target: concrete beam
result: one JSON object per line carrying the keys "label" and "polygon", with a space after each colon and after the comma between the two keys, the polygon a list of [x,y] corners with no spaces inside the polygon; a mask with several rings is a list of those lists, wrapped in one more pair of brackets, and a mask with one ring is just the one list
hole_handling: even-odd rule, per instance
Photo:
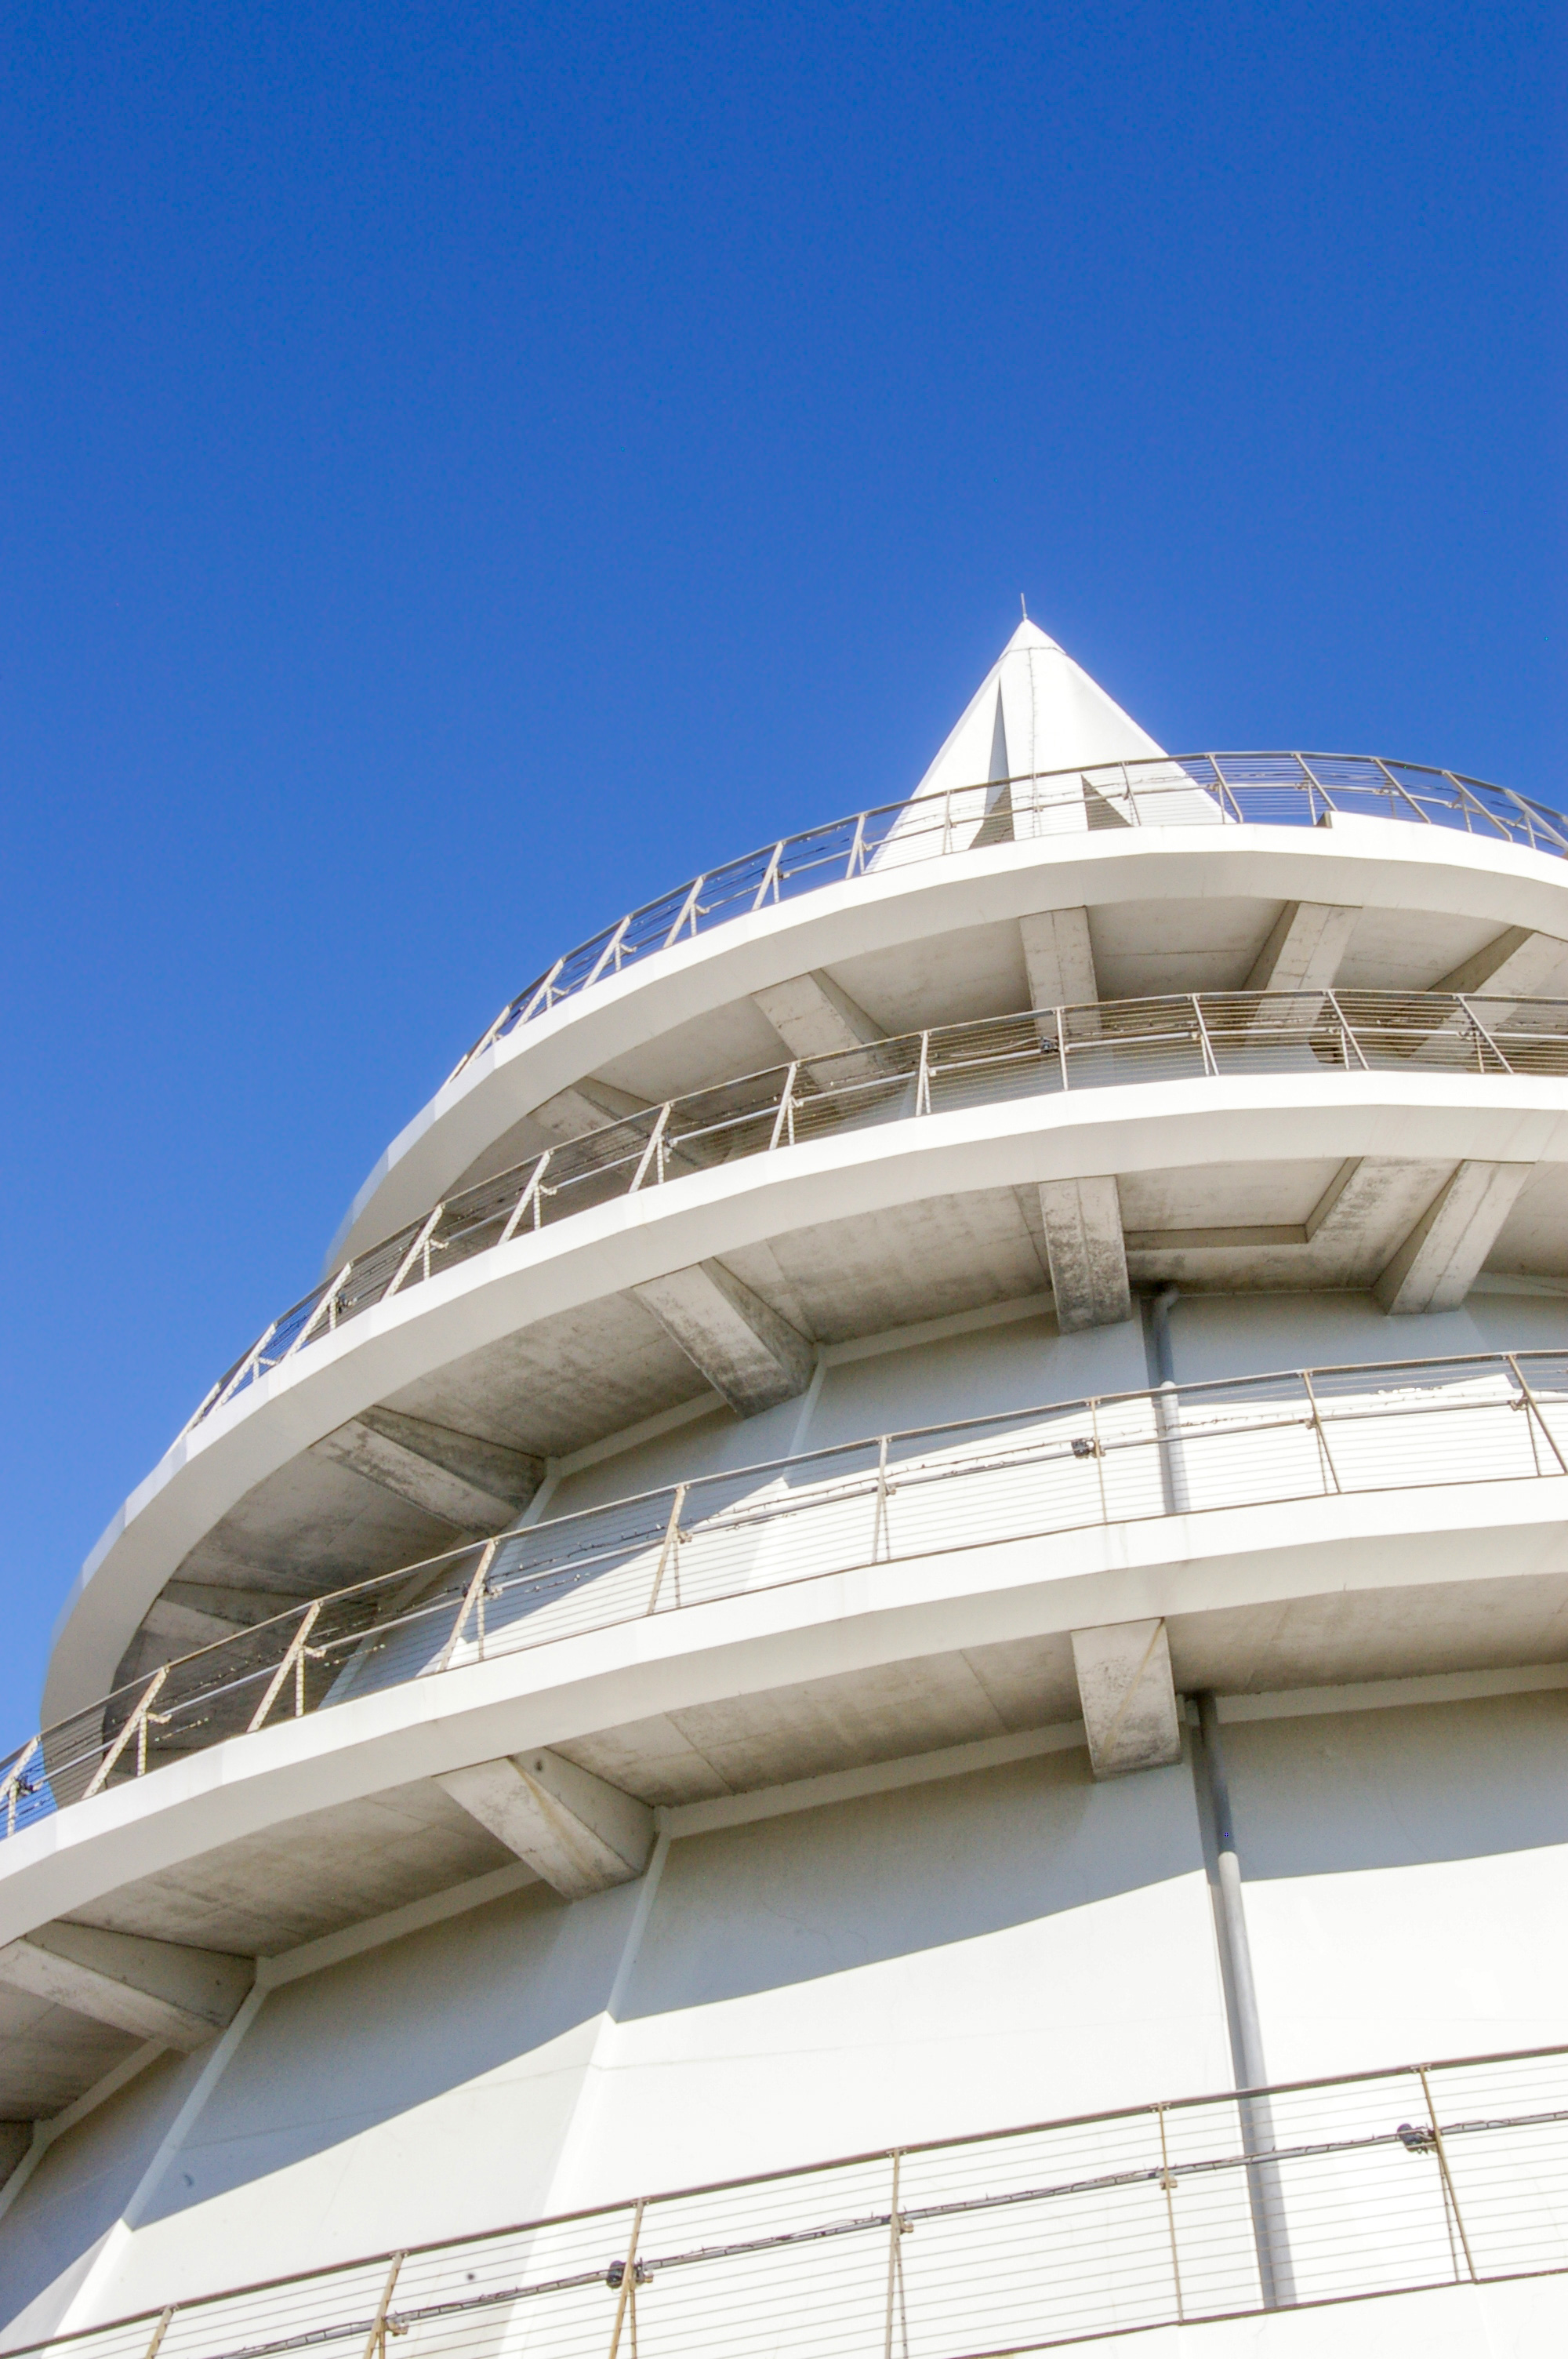
{"label": "concrete beam", "polygon": [[544,1476],[543,1461],[485,1440],[381,1408],[372,1408],[312,1445],[315,1453],[346,1466],[463,1534],[488,1534],[505,1525],[531,1499]]}
{"label": "concrete beam", "polygon": [[222,1583],[172,1579],[148,1610],[141,1626],[143,1632],[166,1642],[176,1651],[192,1651],[287,1613],[301,1604],[299,1593],[233,1588]]}
{"label": "concrete beam", "polygon": [[1082,1006],[1098,1002],[1098,993],[1087,908],[1078,907],[1031,914],[1018,920],[1028,981],[1030,1006],[1036,1009],[1065,1005]]}
{"label": "concrete beam", "polygon": [[557,1754],[543,1750],[524,1756],[491,1760],[440,1776],[438,1781],[457,1802],[568,1900],[582,1898],[639,1876],[646,1865],[654,1835],[653,1812],[644,1805]]}
{"label": "concrete beam", "polygon": [[1549,994],[1568,955],[1568,942],[1528,929],[1512,928],[1504,931],[1431,988],[1492,998],[1505,996],[1522,998]]}
{"label": "concrete beam", "polygon": [[1403,1315],[1457,1308],[1465,1300],[1533,1164],[1462,1160],[1373,1286],[1375,1297],[1388,1315]]}
{"label": "concrete beam", "polygon": [[1095,1777],[1106,1778],[1152,1767],[1171,1766],[1181,1759],[1181,1735],[1165,1623],[1159,1617],[1075,1631],[1071,1635],[1076,1674]]}
{"label": "concrete beam", "polygon": [[1359,907],[1310,902],[1287,903],[1254,962],[1242,987],[1248,991],[1309,992],[1331,989],[1356,923],[1362,913]]}
{"label": "concrete beam", "polygon": [[1040,1183],[1039,1195],[1058,1328],[1065,1332],[1125,1321],[1132,1313],[1119,1192],[1114,1176]]}
{"label": "concrete beam", "polygon": [[199,2048],[229,2025],[254,1980],[252,1959],[58,1921],[0,1947],[0,1983],[131,2035],[188,2051]]}
{"label": "concrete beam", "polygon": [[605,1082],[588,1075],[534,1109],[531,1118],[554,1138],[562,1142],[585,1135],[647,1110],[647,1102]]}
{"label": "concrete beam", "polygon": [[631,1290],[717,1391],[742,1418],[751,1416],[806,1391],[815,1370],[815,1350],[805,1336],[717,1260],[708,1260],[636,1286]]}
{"label": "concrete beam", "polygon": [[873,1043],[886,1037],[885,1030],[825,973],[811,972],[754,992],[752,1002],[784,1041],[793,1058],[799,1060],[839,1053]]}

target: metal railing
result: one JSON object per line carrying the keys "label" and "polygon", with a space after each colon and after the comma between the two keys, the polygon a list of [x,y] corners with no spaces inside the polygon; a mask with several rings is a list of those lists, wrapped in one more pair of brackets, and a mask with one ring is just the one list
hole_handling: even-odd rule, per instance
{"label": "metal railing", "polygon": [[1102,828],[1206,824],[1320,825],[1336,814],[1374,816],[1453,828],[1559,854],[1568,853],[1568,831],[1561,815],[1507,789],[1432,766],[1372,757],[1325,755],[1205,753],[1024,775],[881,806],[781,840],[708,872],[622,918],[560,958],[507,1005],[449,1076],[449,1082],[492,1042],[603,978],[683,940],[813,890],[913,862],[1064,832]]}
{"label": "metal railing", "polygon": [[1568,1474],[1568,1353],[1535,1351],[1327,1367],[1098,1397],[882,1435],[695,1478],[524,1527],[357,1583],[162,1666],[32,1738],[0,1762],[0,1835],[222,1741],[434,1674],[653,1615],[931,1555],[1167,1516],[1476,1481],[1551,1480]]}
{"label": "metal railing", "polygon": [[[19,2349],[92,2359],[262,2359],[338,2347],[382,2359],[395,2335],[403,2359],[496,2359],[523,2349],[583,2359],[979,2359],[1153,2328],[1458,2286],[1480,2286],[1568,2271],[1568,2050],[1554,2049],[1412,2066],[1278,2087],[1267,2093],[1272,2144],[1249,2147],[1239,2098],[1230,2092],[878,2153],[617,2203],[194,2299]],[[1253,2194],[1266,2170],[1281,2198],[1267,2301]]]}
{"label": "metal railing", "polygon": [[1040,1009],[976,1023],[953,1025],[769,1070],[685,1095],[579,1136],[460,1191],[353,1258],[275,1321],[211,1389],[182,1431],[188,1431],[267,1372],[370,1308],[481,1254],[600,1203],[707,1169],[843,1133],[1000,1101],[1158,1080],[1383,1071],[1568,1075],[1568,1000],[1487,999],[1444,993],[1208,993]]}

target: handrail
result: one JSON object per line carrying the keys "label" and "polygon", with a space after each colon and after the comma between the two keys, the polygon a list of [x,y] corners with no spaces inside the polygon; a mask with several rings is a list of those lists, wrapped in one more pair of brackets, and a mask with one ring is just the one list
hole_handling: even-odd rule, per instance
{"label": "handrail", "polygon": [[[14,2359],[283,2359],[287,2353],[384,2349],[386,2336],[409,2337],[410,2352],[503,2348],[516,2329],[531,2349],[586,2354],[634,2346],[639,2303],[645,2339],[660,2353],[721,2351],[730,2359],[819,2359],[822,2352],[917,2351],[933,2359],[1055,2348],[1152,2328],[1254,2316],[1274,2306],[1249,2189],[1261,2167],[1279,2189],[1278,2238],[1286,2243],[1295,2306],[1559,2275],[1568,2267],[1568,2049],[1557,2047],[1396,2066],[1255,2090],[1177,2097],[1093,2114],[911,2144],[649,2195],[356,2258],[187,2299],[19,2347]],[[1537,2314],[1544,2349],[1561,2338],[1562,2296]],[[1247,2125],[1260,2116],[1273,2134],[1259,2144]]]}
{"label": "handrail", "polygon": [[1374,816],[1486,833],[1559,855],[1568,853],[1568,834],[1561,815],[1513,791],[1433,766],[1368,756],[1286,753],[1203,753],[1029,773],[887,804],[778,840],[703,874],[622,917],[558,959],[511,1000],[452,1071],[445,1087],[492,1043],[611,974],[680,940],[808,891],[909,863],[1054,833],[1111,827],[1207,824],[1325,825],[1336,814]]}
{"label": "handrail", "polygon": [[182,1431],[187,1433],[276,1365],[367,1310],[475,1256],[602,1202],[710,1168],[862,1127],[1000,1100],[1147,1081],[1376,1071],[1568,1075],[1568,1000],[1483,999],[1452,993],[1320,992],[1197,993],[1051,1008],[935,1028],[747,1075],[613,1121],[462,1190],[362,1253],[271,1323],[208,1393]]}
{"label": "handrail", "polygon": [[680,1482],[512,1530],[370,1578],[169,1662],[72,1714],[0,1761],[9,1833],[165,1763],[254,1732],[270,1712],[300,1717],[389,1688],[643,1617],[830,1575],[1004,1542],[1213,1510],[1481,1481],[1568,1480],[1568,1352],[1532,1351],[1341,1365],[1087,1397],[880,1435]]}

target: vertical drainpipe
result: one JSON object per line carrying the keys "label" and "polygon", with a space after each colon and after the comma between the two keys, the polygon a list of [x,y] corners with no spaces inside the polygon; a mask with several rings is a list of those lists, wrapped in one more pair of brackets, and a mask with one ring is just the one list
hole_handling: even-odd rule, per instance
{"label": "vertical drainpipe", "polygon": [[1179,1288],[1168,1284],[1145,1301],[1146,1323],[1145,1331],[1146,1353],[1153,1392],[1153,1409],[1157,1434],[1164,1510],[1171,1515],[1186,1513],[1190,1504],[1184,1453],[1181,1440],[1179,1402],[1175,1386],[1170,1321],[1173,1310],[1181,1298]]}
{"label": "vertical drainpipe", "polygon": [[[1234,2046],[1242,2089],[1249,2091],[1267,2087],[1267,2071],[1217,1704],[1212,1691],[1195,1695],[1201,1737],[1201,1755],[1217,1857],[1217,1918],[1223,1955]],[[1296,2299],[1279,2166],[1260,2158],[1246,2167],[1263,2304],[1270,2310],[1292,2306]],[[1250,2156],[1268,2157],[1276,2146],[1269,2097],[1244,2094],[1238,2101],[1245,2151]]]}

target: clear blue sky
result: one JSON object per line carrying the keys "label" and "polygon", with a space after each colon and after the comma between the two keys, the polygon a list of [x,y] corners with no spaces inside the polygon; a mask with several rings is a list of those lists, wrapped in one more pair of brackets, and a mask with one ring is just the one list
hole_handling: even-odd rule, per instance
{"label": "clear blue sky", "polygon": [[1019,597],[1166,745],[1373,749],[1442,762],[1563,800],[1561,57],[1545,5],[13,5],[0,75],[0,379],[6,1025],[4,1743],[30,1727],[49,1628],[80,1559],[221,1368],[306,1283],[363,1172],[504,998],[560,948],[697,866],[911,784],[1016,619]]}

